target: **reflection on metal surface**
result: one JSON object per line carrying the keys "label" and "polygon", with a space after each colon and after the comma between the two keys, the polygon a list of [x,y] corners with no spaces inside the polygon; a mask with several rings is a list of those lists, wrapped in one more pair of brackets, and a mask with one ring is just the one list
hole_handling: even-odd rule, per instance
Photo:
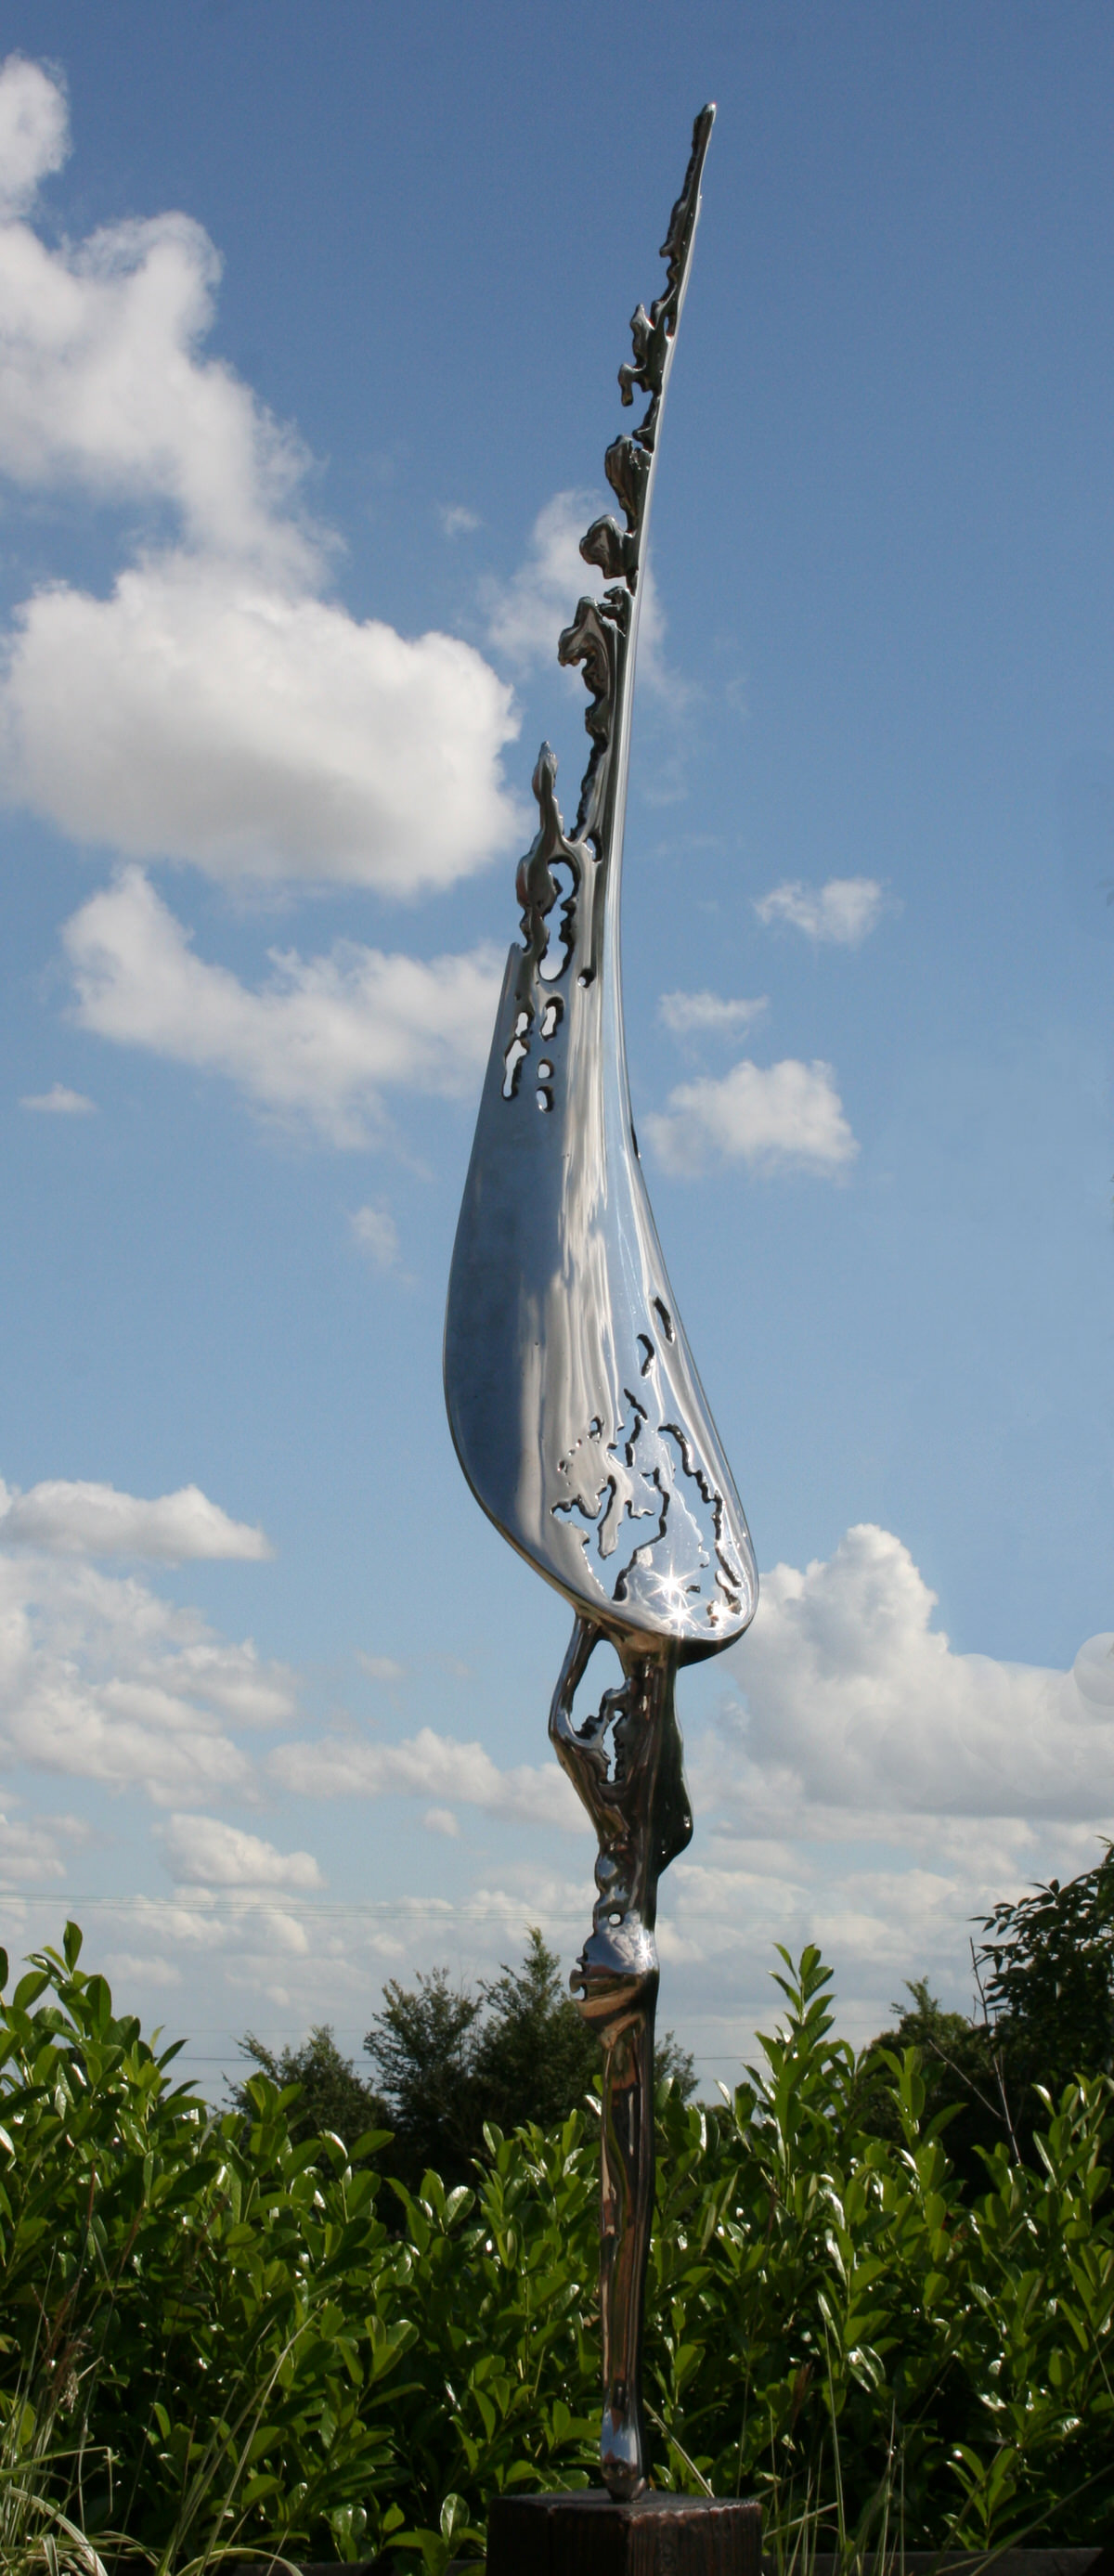
{"label": "reflection on metal surface", "polygon": [[[643,2288],[653,2190],[652,2048],[658,1973],[654,1934],[657,1877],[692,1835],[672,1693],[676,1666],[716,1652],[739,1636],[753,1615],[758,1585],[747,1523],[676,1311],[644,1182],[631,1117],[621,996],[619,895],[640,584],[660,422],[699,209],[700,176],[715,110],[697,117],[690,161],[662,253],[668,265],[664,293],[632,317],[633,359],[620,368],[621,401],[650,396],[642,423],[607,449],[605,468],[624,515],[597,519],[580,549],[609,579],[601,599],[582,597],[557,653],[584,673],[591,752],[573,830],[567,834],[556,794],[556,759],[543,743],[533,777],[540,827],[516,877],[523,940],[510,950],[454,1250],[445,1333],[445,1391],[454,1444],[473,1493],[505,1536],[572,1604],[577,1622],[549,1719],[556,1751],[591,1815],[600,1841],[594,1926],[573,1981],[583,2013],[598,2026],[606,2055],[601,2197],[601,2302],[604,2350],[603,2476],[615,2495],[635,2494],[645,2480],[639,2373]],[[584,1725],[573,1722],[573,1696],[600,1639],[616,1647],[625,1679]]]}

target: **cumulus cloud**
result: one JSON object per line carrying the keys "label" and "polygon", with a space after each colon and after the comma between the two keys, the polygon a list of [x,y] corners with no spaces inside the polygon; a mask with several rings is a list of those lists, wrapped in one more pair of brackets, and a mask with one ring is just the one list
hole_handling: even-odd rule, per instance
{"label": "cumulus cloud", "polygon": [[592,519],[600,515],[603,505],[597,493],[569,489],[556,494],[537,515],[524,562],[505,584],[489,579],[480,586],[489,643],[517,670],[528,670],[536,661],[554,661],[560,631],[571,623],[578,598],[586,593],[598,594],[604,586],[600,570],[585,563],[579,552],[580,540]]}
{"label": "cumulus cloud", "polygon": [[452,1098],[471,1090],[487,1056],[499,982],[499,960],[487,949],[426,962],[345,942],[317,959],[273,952],[271,979],[258,990],[195,955],[187,933],[138,869],[130,869],[73,915],[63,934],[77,994],[76,1014],[81,1026],[119,1044],[144,1047],[164,1057],[227,1077],[259,1108],[281,1119],[305,1122],[334,1145],[354,1148],[381,1129],[383,1088],[393,1085]]}
{"label": "cumulus cloud", "polygon": [[96,1113],[96,1102],[57,1081],[46,1094],[22,1096],[20,1107],[31,1112],[72,1117],[81,1117]]}
{"label": "cumulus cloud", "polygon": [[[700,2054],[702,2083],[737,2072],[771,2003],[765,1977],[775,1936],[798,1948],[815,1938],[837,1967],[840,2028],[860,2042],[886,2025],[903,1979],[927,1974],[950,2001],[968,2002],[967,1941],[973,1917],[1035,1877],[1089,1867],[1114,1801],[1114,1634],[1089,1639],[1069,1673],[957,1653],[937,1625],[933,1592],[896,1535],[869,1525],[851,1530],[826,1561],[767,1572],[755,1627],[716,1667],[731,1694],[712,1725],[685,1724],[699,1840],[663,1881],[659,1936],[668,1975],[668,2016]],[[224,1825],[210,1813],[221,1783],[169,1793],[165,1849],[180,1892],[173,1904],[127,1899],[132,1960],[189,1958],[233,1992],[268,1998],[289,2029],[327,2012],[356,2025],[371,1974],[435,1963],[450,1939],[470,1975],[489,1973],[533,1920],[568,1954],[583,1936],[590,1885],[579,1865],[560,1875],[540,1861],[534,1826],[587,1827],[558,1766],[501,1771],[484,1748],[425,1730],[393,1746],[339,1733],[286,1745],[267,1765],[271,1782],[302,1802],[291,1840],[305,1841],[305,1798],[406,1796],[428,1834],[466,1833],[469,1809],[518,1826],[501,1884],[475,1883],[463,1904],[413,1891],[382,1914],[359,1906],[342,1927],[314,1909],[315,1857]],[[48,1886],[51,1852],[25,1838],[6,1845],[0,1825],[0,1881]],[[42,1560],[50,1576],[85,1576],[87,1568]],[[157,1625],[153,1657],[177,1650]],[[117,1673],[130,1672],[134,1646],[112,1658]],[[58,1627],[58,1603],[39,1612]]]}
{"label": "cumulus cloud", "polygon": [[274,1725],[294,1712],[290,1679],[280,1666],[262,1662],[250,1640],[239,1644],[218,1637],[196,1611],[170,1605],[136,1577],[111,1576],[77,1558],[0,1553],[0,1761],[119,1789],[139,1788],[154,1800],[174,1807],[251,1787],[251,1767],[231,1730]]}
{"label": "cumulus cloud", "polygon": [[[900,1538],[870,1523],[849,1530],[831,1558],[800,1569],[782,1564],[763,1576],[761,1608],[747,1639],[724,1659],[746,1696],[746,1708],[726,1723],[730,1744],[716,1772],[720,1799],[744,1799],[757,1776],[764,1782],[763,1816],[807,1807],[849,1818],[1015,1819],[1083,1825],[1114,1812],[1114,1634],[1097,1635],[1081,1648],[1069,1673],[956,1651],[931,1619],[937,1600]],[[967,1834],[958,1847],[970,1857],[979,1837]]]}
{"label": "cumulus cloud", "polygon": [[663,1168],[679,1177],[697,1176],[715,1162],[741,1162],[760,1174],[790,1167],[823,1175],[840,1171],[855,1157],[859,1146],[846,1119],[830,1065],[786,1059],[764,1069],[744,1058],[721,1079],[703,1078],[673,1088],[664,1112],[649,1115],[643,1123]]}
{"label": "cumulus cloud", "polygon": [[[490,578],[479,585],[489,644],[517,673],[525,673],[537,663],[554,663],[559,633],[573,621],[577,601],[584,595],[598,596],[605,586],[603,573],[580,556],[580,541],[590,523],[613,504],[591,490],[563,490],[543,506],[534,523],[524,561],[505,584]],[[650,566],[642,574],[642,599],[639,624],[639,675],[654,689],[668,687],[675,698],[678,686],[663,666],[664,621]]]}
{"label": "cumulus cloud", "polygon": [[105,842],[129,856],[190,861],[216,877],[354,882],[406,894],[448,884],[518,838],[522,821],[502,782],[499,755],[518,727],[509,689],[471,645],[438,633],[406,639],[378,619],[360,622],[320,596],[334,546],[298,512],[298,491],[308,461],[296,435],[279,425],[227,365],[202,353],[214,317],[221,262],[202,228],[181,212],[109,226],[76,245],[50,246],[12,214],[65,151],[65,105],[56,83],[39,67],[11,60],[0,71],[0,172],[7,170],[7,221],[0,220],[0,471],[25,489],[74,489],[153,514],[143,555],[101,599],[63,582],[43,586],[16,612],[0,688],[0,788],[81,842]]}
{"label": "cumulus cloud", "polygon": [[407,640],[378,619],[357,624],[342,608],[310,596],[289,596],[221,563],[178,556],[123,572],[107,600],[61,585],[41,590],[17,612],[0,705],[0,754],[9,792],[79,842],[101,842],[132,856],[190,861],[220,880],[303,879],[369,884],[399,896],[446,886],[509,844],[521,827],[500,783],[498,754],[518,729],[509,691],[472,646],[437,632]]}
{"label": "cumulus cloud", "polygon": [[389,1210],[369,1203],[352,1212],[350,1220],[354,1237],[376,1269],[388,1271],[397,1267],[401,1254],[397,1226]]}
{"label": "cumulus cloud", "polygon": [[706,991],[689,992],[676,991],[660,996],[657,1015],[671,1033],[678,1037],[729,1036],[745,1031],[768,1009],[768,996],[751,999],[721,997]]}
{"label": "cumulus cloud", "polygon": [[[66,1869],[65,1845],[76,1846],[88,1839],[88,1826],[70,1816],[24,1817],[6,1812],[0,1814],[0,1889],[6,1891],[25,1885],[41,1885],[46,1881],[63,1879]],[[8,1796],[5,1806],[12,1807],[14,1803]]]}
{"label": "cumulus cloud", "polygon": [[194,1484],[154,1500],[141,1499],[96,1482],[45,1480],[23,1493],[0,1480],[0,1545],[19,1545],[53,1553],[97,1557],[124,1556],[178,1563],[204,1559],[262,1560],[273,1553],[262,1529],[234,1521]]}
{"label": "cumulus cloud", "polygon": [[[0,470],[26,488],[77,487],[100,499],[168,503],[177,511],[192,544],[222,557],[262,564],[285,579],[306,578],[317,568],[319,547],[284,511],[307,461],[298,440],[279,426],[226,365],[199,357],[199,345],[212,327],[221,260],[201,226],[182,213],[108,226],[78,244],[51,248],[25,223],[8,221],[0,232]],[[12,76],[11,63],[0,69],[0,101]]]}
{"label": "cumulus cloud", "polygon": [[529,1825],[558,1826],[573,1833],[587,1830],[582,1808],[559,1766],[499,1768],[480,1742],[462,1742],[423,1727],[415,1736],[390,1745],[341,1734],[277,1747],[268,1766],[277,1784],[301,1797],[373,1797],[401,1793],[427,1797],[435,1786],[443,1801],[474,1807],[500,1820]]}
{"label": "cumulus cloud", "polygon": [[833,878],[819,888],[811,888],[799,881],[785,881],[754,902],[755,913],[764,924],[785,923],[800,930],[815,942],[857,947],[875,927],[885,906],[883,885],[870,877]]}
{"label": "cumulus cloud", "polygon": [[315,1857],[306,1850],[283,1853],[268,1841],[212,1817],[189,1813],[172,1815],[159,1836],[168,1868],[175,1883],[229,1889],[281,1888],[290,1892],[320,1889],[324,1883]]}
{"label": "cumulus cloud", "polygon": [[39,65],[13,54],[0,69],[0,219],[6,220],[30,210],[42,180],[62,168],[70,149],[66,100],[57,78],[49,76]]}
{"label": "cumulus cloud", "polygon": [[[175,1951],[216,1954],[229,1988],[267,1993],[268,1999],[287,2005],[290,1994],[265,1982],[267,1970],[277,1952],[298,1961],[309,1958],[311,1944],[307,1918],[277,1903],[227,1902],[240,1893],[234,1888],[219,1890],[206,1884],[183,1885],[177,1902],[138,1898],[128,1909],[129,1928],[143,1933],[149,1951],[133,1955],[142,1975],[141,1959],[165,1944]],[[312,2012],[313,1997],[306,1998]]]}
{"label": "cumulus cloud", "polygon": [[361,1668],[373,1681],[386,1685],[396,1685],[405,1678],[406,1666],[391,1657],[357,1650],[357,1661]]}
{"label": "cumulus cloud", "polygon": [[730,1686],[712,1723],[686,1725],[688,1776],[701,1836],[663,1882],[660,1951],[670,1970],[671,2012],[690,2012],[720,2063],[749,2054],[749,2032],[771,2006],[762,2000],[773,1937],[796,1950],[815,1940],[836,1969],[840,2028],[859,2045],[891,2022],[903,1981],[927,1975],[948,2002],[972,2007],[969,1937],[993,1904],[1054,1873],[1066,1877],[1092,1866],[1114,1821],[1114,1634],[1089,1639],[1068,1672],[956,1651],[935,1621],[936,1597],[897,1535],[871,1524],[851,1528],[827,1560],[765,1571],[755,1624],[717,1669]]}

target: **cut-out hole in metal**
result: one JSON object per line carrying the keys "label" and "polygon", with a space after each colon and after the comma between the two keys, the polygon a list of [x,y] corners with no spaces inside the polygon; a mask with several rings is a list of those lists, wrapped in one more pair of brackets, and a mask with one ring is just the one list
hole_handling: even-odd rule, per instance
{"label": "cut-out hole in metal", "polygon": [[540,1033],[543,1040],[550,1041],[555,1035],[564,1015],[564,1003],[561,995],[555,993],[548,996],[544,1005]]}
{"label": "cut-out hole in metal", "polygon": [[675,1339],[675,1330],[672,1317],[663,1300],[658,1297],[653,1300],[654,1309],[658,1316],[667,1341],[672,1345]]}
{"label": "cut-out hole in metal", "polygon": [[516,1015],[514,1030],[504,1054],[505,1072],[502,1093],[503,1099],[511,1099],[516,1093],[522,1064],[529,1052],[528,1037],[531,1024],[531,1012],[521,1008]]}
{"label": "cut-out hole in metal", "polygon": [[552,984],[565,974],[571,958],[576,938],[577,883],[571,864],[565,859],[551,859],[550,864],[550,878],[556,888],[560,909],[555,934],[550,936],[545,952],[538,962],[538,978],[545,984]]}
{"label": "cut-out hole in metal", "polygon": [[542,1113],[549,1113],[553,1107],[553,1094],[550,1088],[539,1086],[536,1093],[537,1106]]}

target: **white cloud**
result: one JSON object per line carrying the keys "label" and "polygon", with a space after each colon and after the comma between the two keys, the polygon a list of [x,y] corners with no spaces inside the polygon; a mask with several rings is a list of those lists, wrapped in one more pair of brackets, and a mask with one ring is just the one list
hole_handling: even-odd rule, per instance
{"label": "white cloud", "polygon": [[755,912],[762,923],[783,922],[799,929],[814,941],[857,947],[875,927],[884,908],[884,888],[869,876],[830,880],[819,888],[811,888],[798,881],[785,881],[754,902]]}
{"label": "white cloud", "polygon": [[657,1015],[670,1032],[679,1037],[710,1035],[730,1035],[744,1031],[768,1009],[768,998],[724,998],[705,991],[690,992],[676,991],[660,996]]}
{"label": "white cloud", "polygon": [[750,2029],[764,2018],[765,1967],[775,1936],[795,1951],[816,1940],[836,1970],[839,2028],[859,2045],[889,2023],[904,1980],[926,1975],[947,2000],[968,2009],[973,2001],[968,1941],[992,1905],[1055,1873],[1063,1878],[1092,1866],[1114,1821],[1114,1634],[1088,1640],[1068,1672],[956,1652],[934,1622],[935,1597],[901,1540],[887,1530],[866,1524],[850,1530],[828,1560],[765,1572],[754,1626],[717,1668],[743,1697],[724,1695],[713,1723],[686,1727],[688,1777],[701,1838],[663,1881],[662,1958],[669,1968],[670,2015],[693,2013],[701,2038],[722,2061],[750,2054]]}
{"label": "white cloud", "polygon": [[251,1787],[251,1768],[230,1729],[272,1725],[293,1714],[290,1680],[281,1667],[262,1663],[250,1641],[238,1645],[216,1636],[196,1611],[169,1605],[138,1579],[110,1576],[82,1561],[31,1553],[0,1556],[0,1760],[51,1774],[95,1781],[116,1789],[140,1788],[157,1802],[176,1806]]}
{"label": "white cloud", "polygon": [[[711,1726],[686,1721],[689,1774],[700,1839],[663,1881],[659,1944],[667,1973],[663,2015],[701,2055],[701,2085],[737,2071],[771,2005],[766,1977],[775,1936],[797,1949],[816,1938],[837,1970],[839,2028],[859,2042],[885,2026],[904,1979],[927,1974],[948,2001],[968,2003],[967,1938],[979,1913],[1035,1878],[1089,1867],[1103,1820],[1114,1817],[1114,1635],[1088,1640],[1069,1674],[956,1653],[936,1626],[932,1591],[895,1534],[869,1526],[850,1531],[827,1562],[770,1571],[754,1628],[716,1667],[734,1693]],[[362,2028],[368,1976],[434,1963],[451,1946],[468,1977],[490,1972],[534,1919],[568,1957],[585,1934],[591,1897],[590,1863],[554,1873],[533,1829],[562,1824],[588,1835],[581,1811],[556,1764],[502,1772],[485,1748],[426,1731],[387,1746],[355,1733],[285,1746],[268,1765],[271,1782],[302,1802],[290,1837],[304,1843],[306,1798],[405,1796],[430,1835],[467,1834],[468,1809],[508,1821],[515,1830],[501,1883],[473,1884],[461,1904],[416,1890],[385,1914],[336,1921],[313,1906],[315,1860],[220,1824],[209,1812],[222,1783],[160,1792],[172,1814],[166,1847],[181,1890],[176,1904],[126,1903],[132,1960],[189,1958],[218,1984],[208,2017],[240,2027],[250,2013],[235,1997],[268,1997],[287,2032],[323,2014]],[[51,1852],[12,1844],[11,1885],[50,1886]],[[44,1605],[60,1655],[74,1661],[57,1601]],[[208,1739],[177,1721],[195,1756]],[[112,1669],[130,1677],[129,1653],[115,1647]],[[152,1654],[177,1651],[159,1626]],[[203,1815],[178,1820],[195,1798]],[[50,1576],[86,1572],[53,1563]]]}
{"label": "white cloud", "polygon": [[[599,595],[605,586],[603,573],[580,555],[580,541],[590,524],[609,507],[592,490],[563,490],[546,503],[535,520],[525,561],[505,584],[489,578],[479,585],[489,644],[517,672],[526,673],[535,663],[555,663],[559,633],[572,623],[579,598]],[[642,594],[639,621],[638,676],[677,709],[689,691],[665,666],[663,656],[665,621],[649,564],[641,575]]]}
{"label": "white cloud", "polygon": [[[900,1539],[873,1524],[850,1529],[831,1558],[800,1569],[782,1564],[763,1577],[760,1611],[747,1638],[724,1659],[746,1696],[747,1711],[730,1721],[717,1777],[720,1801],[746,1801],[761,1776],[763,1817],[810,1809],[836,1812],[842,1836],[867,1818],[1014,1819],[1084,1825],[1114,1813],[1114,1634],[1095,1637],[1081,1648],[1070,1673],[953,1651],[945,1634],[931,1625],[936,1598]],[[960,1835],[957,1854],[972,1858],[982,1829]]]}
{"label": "white cloud", "polygon": [[190,861],[222,881],[304,879],[371,885],[398,896],[446,886],[516,839],[522,820],[502,789],[498,754],[518,729],[509,691],[472,646],[437,632],[406,640],[378,619],[357,623],[335,604],[280,592],[252,574],[178,555],[123,572],[107,600],[60,585],[38,591],[18,612],[0,703],[0,758],[9,793],[80,842],[104,842],[131,856]]}
{"label": "white cloud", "polygon": [[763,1069],[744,1058],[721,1079],[702,1078],[672,1089],[664,1113],[651,1114],[642,1122],[665,1169],[679,1177],[696,1176],[717,1161],[741,1161],[760,1173],[792,1167],[822,1174],[839,1171],[853,1159],[859,1149],[843,1111],[830,1065],[787,1059]]}
{"label": "white cloud", "polygon": [[397,1226],[389,1210],[369,1203],[352,1212],[350,1221],[355,1238],[377,1269],[387,1271],[397,1267],[401,1255]]}
{"label": "white cloud", "polygon": [[84,1116],[96,1113],[96,1102],[57,1081],[46,1094],[22,1096],[20,1107],[27,1111],[64,1116]]}
{"label": "white cloud", "polygon": [[361,1146],[382,1125],[382,1088],[392,1085],[452,1097],[471,1090],[486,1059],[498,990],[499,964],[487,949],[425,962],[344,942],[324,958],[272,953],[272,976],[262,989],[250,989],[226,969],[197,958],[185,931],[139,870],[130,869],[71,918],[63,934],[77,989],[77,1016],[82,1026],[119,1044],[145,1047],[166,1058],[229,1077],[257,1107],[282,1119],[306,1122],[336,1146]]}
{"label": "white cloud", "polygon": [[0,219],[7,220],[30,209],[42,179],[62,168],[70,149],[66,100],[56,77],[50,77],[39,65],[14,54],[0,68]]}
{"label": "white cloud", "polygon": [[475,532],[481,525],[480,516],[468,507],[458,504],[444,504],[439,506],[439,517],[444,534],[451,539],[458,535]]}
{"label": "white cloud", "polygon": [[578,597],[601,592],[604,579],[598,568],[586,564],[579,552],[580,540],[591,520],[601,514],[600,496],[589,491],[567,490],[557,493],[541,510],[533,526],[526,561],[504,585],[490,579],[481,585],[489,642],[516,670],[526,670],[538,661],[555,661],[559,633],[572,622]]}
{"label": "white cloud", "polygon": [[180,1987],[182,1981],[182,1970],[176,1962],[154,1956],[149,1950],[140,1954],[115,1949],[105,1956],[104,1969],[113,1987],[121,1986],[134,1990],[137,1986],[159,1991]]}
{"label": "white cloud", "polygon": [[375,1743],[354,1735],[337,1735],[279,1746],[269,1760],[272,1774],[280,1786],[300,1797],[374,1797],[399,1793],[427,1796],[434,1787],[444,1801],[475,1807],[496,1818],[522,1824],[552,1826],[575,1832],[587,1830],[583,1811],[557,1763],[540,1768],[520,1766],[501,1771],[480,1742],[461,1742],[424,1727],[412,1738],[393,1744]]}
{"label": "white cloud", "polygon": [[194,1484],[157,1499],[140,1499],[101,1483],[47,1480],[22,1493],[0,1481],[0,1545],[16,1544],[54,1553],[99,1557],[124,1556],[178,1563],[191,1560],[262,1560],[273,1554],[262,1529],[235,1522]]}
{"label": "white cloud", "polygon": [[[166,1943],[178,1951],[187,1946],[197,1952],[226,1953],[222,1963],[227,1986],[259,1993],[265,1970],[277,1950],[300,1960],[310,1953],[308,1922],[288,1908],[262,1903],[233,1904],[228,1911],[221,1911],[221,1898],[210,1885],[192,1884],[182,1886],[178,1903],[138,1899],[128,1910],[130,1926],[144,1930],[152,1947]],[[264,1986],[263,1990],[274,1998],[274,1989]]]}
{"label": "white cloud", "polygon": [[306,1850],[282,1853],[270,1842],[214,1818],[196,1814],[174,1814],[159,1836],[170,1874],[177,1883],[225,1889],[280,1888],[287,1891],[320,1889],[324,1883],[316,1858]]}
{"label": "white cloud", "polygon": [[286,581],[308,578],[317,568],[318,547],[283,511],[307,462],[298,441],[278,426],[227,366],[196,354],[213,321],[221,261],[202,227],[182,213],[105,227],[79,244],[50,248],[26,224],[7,222],[0,231],[0,470],[28,489],[76,486],[102,499],[169,503],[179,513],[192,544],[223,558],[255,561]]}
{"label": "white cloud", "polygon": [[405,1678],[406,1667],[393,1658],[357,1650],[357,1661],[364,1672],[374,1681],[387,1685],[396,1685]]}
{"label": "white cloud", "polygon": [[[6,1891],[24,1884],[41,1885],[48,1880],[59,1880],[65,1876],[66,1860],[61,1846],[80,1844],[88,1839],[88,1826],[70,1816],[20,1817],[0,1812],[0,1888]],[[11,1798],[6,1797],[6,1805],[13,1805]]]}
{"label": "white cloud", "polygon": [[[319,596],[334,546],[296,511],[306,452],[226,365],[201,353],[214,316],[221,261],[204,231],[184,213],[111,225],[76,245],[49,246],[24,222],[0,220],[0,472],[26,489],[79,491],[153,515],[141,559],[100,599],[63,582],[44,585],[17,611],[0,684],[0,789],[81,842],[103,842],[132,857],[187,860],[219,878],[353,882],[407,894],[449,884],[516,840],[522,819],[502,782],[499,754],[518,729],[510,691],[471,645],[437,632],[407,639],[377,619],[359,622]],[[37,66],[10,61],[0,73],[0,156],[7,147],[8,211],[65,152],[65,104],[57,84]]]}

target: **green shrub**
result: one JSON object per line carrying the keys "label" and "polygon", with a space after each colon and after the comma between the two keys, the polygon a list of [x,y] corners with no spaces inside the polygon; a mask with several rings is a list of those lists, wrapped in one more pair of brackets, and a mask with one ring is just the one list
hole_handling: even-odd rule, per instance
{"label": "green shrub", "polygon": [[[470,2188],[447,2189],[432,2172],[413,2193],[377,2170],[384,2137],[295,2139],[298,2091],[252,2076],[240,2110],[214,2117],[114,2005],[105,1981],[80,1969],[80,1933],[68,1926],[63,1954],[41,1953],[0,2010],[0,2431],[3,2460],[34,2456],[37,2483],[89,2533],[114,2531],[166,2569],[231,2541],[351,2558],[393,2543],[438,2571],[482,2529],[488,2498],[502,2487],[584,2484],[593,2476],[597,2407],[596,2152],[590,2109],[554,2129],[488,2130],[488,2161]],[[917,2050],[889,2056],[892,2117],[883,2136],[864,2128],[862,2068],[833,2033],[826,1968],[812,1949],[780,1979],[785,2011],[748,2083],[717,2113],[659,2091],[659,2208],[651,2259],[646,2374],[660,2484],[762,2494],[774,2543],[869,2546],[899,2521],[906,2545],[986,2547],[1023,2535],[1062,2542],[1102,2536],[1109,2508],[1114,2228],[1108,2182],[1111,2084],[1093,2076],[1044,2101],[1035,2163],[987,2153],[982,2195],[964,2200],[947,2161],[947,2110],[927,2119]]]}

